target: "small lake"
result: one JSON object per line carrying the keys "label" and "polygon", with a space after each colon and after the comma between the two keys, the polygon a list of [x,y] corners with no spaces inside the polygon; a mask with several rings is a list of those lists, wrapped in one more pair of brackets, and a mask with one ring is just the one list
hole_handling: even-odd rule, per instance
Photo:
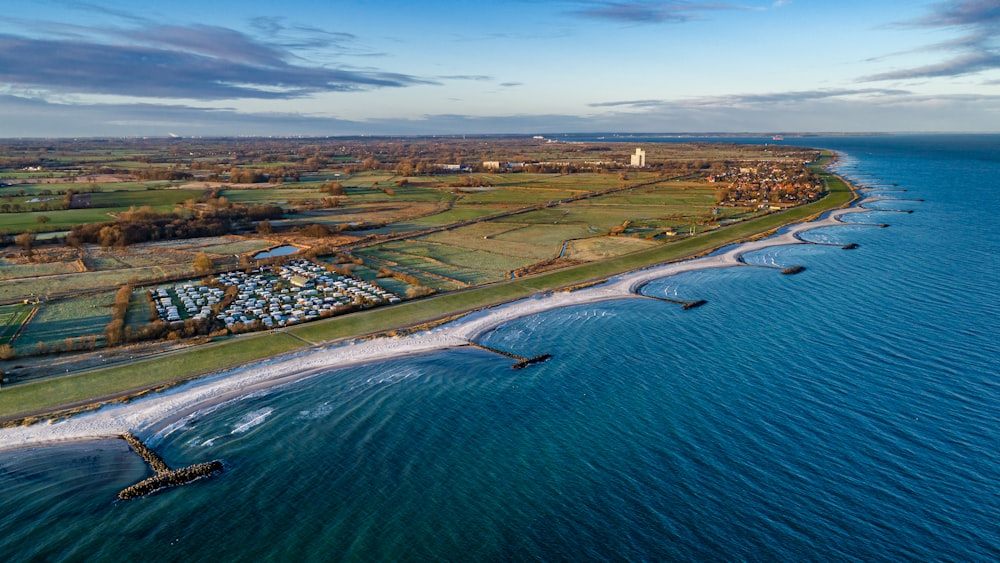
{"label": "small lake", "polygon": [[270,250],[258,253],[253,256],[254,259],[259,259],[290,255],[299,251],[300,247],[289,245],[283,245],[270,249]]}

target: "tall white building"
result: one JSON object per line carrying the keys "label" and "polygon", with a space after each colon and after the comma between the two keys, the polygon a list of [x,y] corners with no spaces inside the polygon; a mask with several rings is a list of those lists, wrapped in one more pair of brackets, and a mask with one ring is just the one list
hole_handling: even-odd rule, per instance
{"label": "tall white building", "polygon": [[631,166],[641,168],[646,166],[645,151],[640,148],[636,148],[635,154],[631,155]]}

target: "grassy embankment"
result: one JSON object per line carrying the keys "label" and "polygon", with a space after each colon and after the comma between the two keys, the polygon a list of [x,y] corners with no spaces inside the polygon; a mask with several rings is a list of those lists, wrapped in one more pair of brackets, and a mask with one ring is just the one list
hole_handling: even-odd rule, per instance
{"label": "grassy embankment", "polygon": [[68,405],[85,403],[95,398],[133,394],[272,356],[305,348],[303,340],[316,343],[380,332],[436,320],[450,315],[511,301],[542,292],[598,280],[620,273],[704,254],[727,244],[768,235],[781,226],[806,220],[828,210],[844,206],[854,198],[854,193],[844,180],[818,169],[829,162],[829,156],[814,166],[822,174],[829,193],[821,201],[727,226],[702,235],[611,259],[524,278],[469,289],[288,328],[282,332],[247,335],[185,351],[80,374],[9,387],[0,392],[0,418],[9,419],[25,413],[61,408]]}

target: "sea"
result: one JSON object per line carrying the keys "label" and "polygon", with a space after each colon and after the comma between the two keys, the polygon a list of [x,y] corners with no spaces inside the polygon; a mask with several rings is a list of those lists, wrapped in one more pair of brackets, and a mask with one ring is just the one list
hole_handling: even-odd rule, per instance
{"label": "sea", "polygon": [[774,247],[745,257],[750,265],[806,266],[798,276],[747,266],[691,272],[658,280],[642,289],[651,296],[708,302],[695,310],[652,299],[628,299],[575,306],[519,319],[488,333],[481,343],[525,356],[553,354],[549,361],[516,371],[505,357],[471,347],[338,370],[265,392],[255,393],[142,436],[173,468],[220,458],[226,466],[222,474],[136,500],[116,501],[116,492],[152,473],[121,439],[0,452],[0,561],[998,561],[1000,552],[1000,135],[885,135],[792,138],[692,139],[633,137],[615,140],[640,144],[696,140],[791,144],[828,148],[840,153],[837,169],[869,198],[846,225],[817,229],[802,236],[813,244]]}

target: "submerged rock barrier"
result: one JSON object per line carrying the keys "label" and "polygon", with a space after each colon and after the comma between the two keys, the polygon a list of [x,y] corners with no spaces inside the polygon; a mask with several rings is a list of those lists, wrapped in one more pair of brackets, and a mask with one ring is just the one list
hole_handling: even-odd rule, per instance
{"label": "submerged rock barrier", "polygon": [[477,348],[496,354],[503,356],[519,361],[524,361],[528,359],[526,357],[514,354],[513,353],[472,342],[470,342],[470,345]]}
{"label": "submerged rock barrier", "polygon": [[518,362],[511,366],[511,369],[521,369],[529,365],[542,362],[552,357],[552,354],[544,354],[530,358],[518,355],[512,353],[497,349],[473,342],[470,342],[469,345],[490,352],[510,358]]}
{"label": "submerged rock barrier", "polygon": [[511,366],[511,369],[522,369],[532,364],[539,363],[548,360],[553,356],[550,354],[543,354],[531,358],[527,358]]}
{"label": "submerged rock barrier", "polygon": [[218,460],[192,465],[181,469],[171,470],[162,459],[131,432],[125,432],[121,436],[144,461],[153,469],[156,475],[134,484],[119,492],[118,499],[125,500],[142,497],[164,488],[183,485],[198,479],[216,474],[223,470],[223,463]]}
{"label": "submerged rock barrier", "polygon": [[708,303],[706,300],[687,301],[679,300],[656,296],[640,294],[641,296],[670,303],[681,305],[682,310],[687,310],[699,307]]}
{"label": "submerged rock barrier", "polygon": [[805,270],[806,268],[800,265],[796,265],[783,269],[780,273],[787,275],[792,275],[797,274]]}

